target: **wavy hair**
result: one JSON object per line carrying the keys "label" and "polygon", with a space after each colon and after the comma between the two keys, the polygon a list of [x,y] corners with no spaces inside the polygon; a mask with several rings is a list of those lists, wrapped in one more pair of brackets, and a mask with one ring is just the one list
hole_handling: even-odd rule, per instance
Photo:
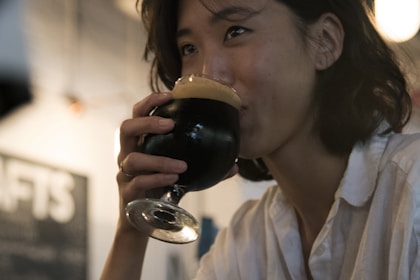
{"label": "wavy hair", "polygon": [[[392,132],[400,132],[409,119],[411,112],[411,100],[407,90],[406,80],[399,66],[395,54],[378,33],[371,20],[371,12],[364,0],[275,0],[288,6],[296,15],[300,24],[298,24],[304,34],[307,25],[317,20],[322,14],[330,12],[336,15],[342,23],[345,34],[342,55],[331,68],[318,72],[317,90],[314,97],[318,107],[318,113],[316,127],[323,143],[329,151],[335,154],[348,154],[356,143],[368,141],[375,134],[386,134]],[[141,7],[141,17],[148,33],[148,38],[144,53],[144,58],[152,62],[150,80],[150,85],[153,90],[158,91],[164,86],[171,89],[181,72],[181,60],[177,48],[175,35],[177,28],[177,14],[178,0],[143,0]]]}

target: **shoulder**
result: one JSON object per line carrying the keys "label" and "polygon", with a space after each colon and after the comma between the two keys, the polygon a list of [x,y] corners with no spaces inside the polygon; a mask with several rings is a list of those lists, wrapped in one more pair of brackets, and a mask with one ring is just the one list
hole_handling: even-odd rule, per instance
{"label": "shoulder", "polygon": [[395,134],[390,136],[384,152],[382,162],[389,161],[399,162],[404,161],[408,161],[415,162],[420,161],[420,133],[413,134]]}
{"label": "shoulder", "polygon": [[415,134],[398,134],[392,135],[388,141],[387,145],[381,160],[380,170],[395,169],[395,173],[399,175],[399,177],[404,177],[410,189],[416,196],[416,200],[420,203],[420,132]]}
{"label": "shoulder", "polygon": [[[415,134],[395,134],[389,137],[380,162],[379,170],[382,171],[391,169],[395,169],[395,172],[406,177],[407,180],[412,186],[420,184],[420,132]],[[420,186],[416,187],[420,190]]]}
{"label": "shoulder", "polygon": [[398,219],[399,223],[407,223],[413,225],[418,239],[420,238],[420,133],[416,134],[395,134],[390,137],[383,155],[381,161],[380,175],[378,179],[378,192],[384,185],[388,193],[393,194],[392,203],[388,203],[388,207],[395,207],[394,212],[404,218]]}

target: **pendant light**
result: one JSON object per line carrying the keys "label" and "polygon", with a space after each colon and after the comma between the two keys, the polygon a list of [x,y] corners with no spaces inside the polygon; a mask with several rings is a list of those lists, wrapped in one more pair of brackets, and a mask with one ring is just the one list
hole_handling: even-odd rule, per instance
{"label": "pendant light", "polygon": [[374,0],[375,11],[375,16],[378,29],[383,36],[388,39],[395,42],[403,42],[409,40],[417,34],[420,26],[420,0]]}

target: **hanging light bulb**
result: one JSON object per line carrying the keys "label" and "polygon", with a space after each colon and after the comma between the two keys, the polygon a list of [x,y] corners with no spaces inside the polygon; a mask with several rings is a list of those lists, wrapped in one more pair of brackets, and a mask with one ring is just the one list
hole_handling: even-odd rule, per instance
{"label": "hanging light bulb", "polygon": [[402,42],[411,39],[418,32],[420,25],[420,0],[375,0],[375,16],[378,29],[381,34],[388,39],[397,42]]}

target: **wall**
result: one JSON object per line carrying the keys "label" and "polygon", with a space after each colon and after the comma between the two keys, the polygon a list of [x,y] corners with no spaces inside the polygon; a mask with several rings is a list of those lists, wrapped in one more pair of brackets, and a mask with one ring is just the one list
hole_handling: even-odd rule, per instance
{"label": "wall", "polygon": [[[147,82],[148,65],[141,61],[141,38],[137,24],[112,8],[112,2],[66,0],[60,1],[38,0],[25,1],[7,0],[7,11],[2,5],[1,22],[2,39],[0,53],[0,67],[3,73],[9,73],[17,67],[17,75],[26,77],[30,73],[34,102],[20,109],[0,122],[0,170],[2,175],[0,186],[0,216],[4,224],[0,227],[0,235],[15,234],[10,239],[20,240],[22,244],[1,246],[0,251],[3,276],[7,270],[25,279],[46,279],[35,267],[42,269],[48,261],[57,264],[57,259],[64,251],[59,248],[68,241],[56,239],[63,236],[57,229],[66,222],[50,223],[57,214],[56,209],[70,213],[85,209],[72,209],[73,205],[85,207],[83,203],[70,200],[78,198],[86,199],[87,225],[86,247],[87,259],[83,259],[83,252],[73,251],[73,262],[77,256],[86,262],[86,273],[72,279],[98,279],[112,240],[118,213],[118,198],[115,177],[117,170],[114,154],[114,137],[121,120],[129,115],[133,103],[149,92]],[[178,275],[189,277],[195,267],[195,244],[183,246],[173,246],[151,240],[147,254],[143,279],[163,279],[175,269],[177,255],[180,268]],[[86,197],[77,197],[69,190],[63,191],[68,203],[61,205],[57,195],[58,181],[53,175],[61,171],[86,177]],[[70,101],[75,101],[82,106],[81,111],[71,110]],[[49,279],[65,279],[53,275],[58,268],[50,268]],[[14,230],[6,228],[6,222],[15,223]],[[81,239],[84,234],[79,231],[72,239]],[[47,173],[47,182],[38,182]],[[20,162],[20,166],[9,168],[15,162]],[[38,244],[42,239],[47,239],[47,244]],[[162,269],[154,270],[158,261]],[[44,231],[39,230],[38,225],[43,225]]]}
{"label": "wall", "polygon": [[13,156],[26,159],[41,164],[65,169],[88,177],[87,191],[88,229],[89,279],[98,279],[98,272],[101,266],[114,230],[114,223],[117,213],[117,191],[115,180],[116,166],[113,153],[114,143],[114,134],[117,124],[104,120],[88,114],[76,115],[70,110],[67,103],[56,97],[37,96],[33,104],[23,108],[1,122],[0,129],[0,151],[4,151]]}

